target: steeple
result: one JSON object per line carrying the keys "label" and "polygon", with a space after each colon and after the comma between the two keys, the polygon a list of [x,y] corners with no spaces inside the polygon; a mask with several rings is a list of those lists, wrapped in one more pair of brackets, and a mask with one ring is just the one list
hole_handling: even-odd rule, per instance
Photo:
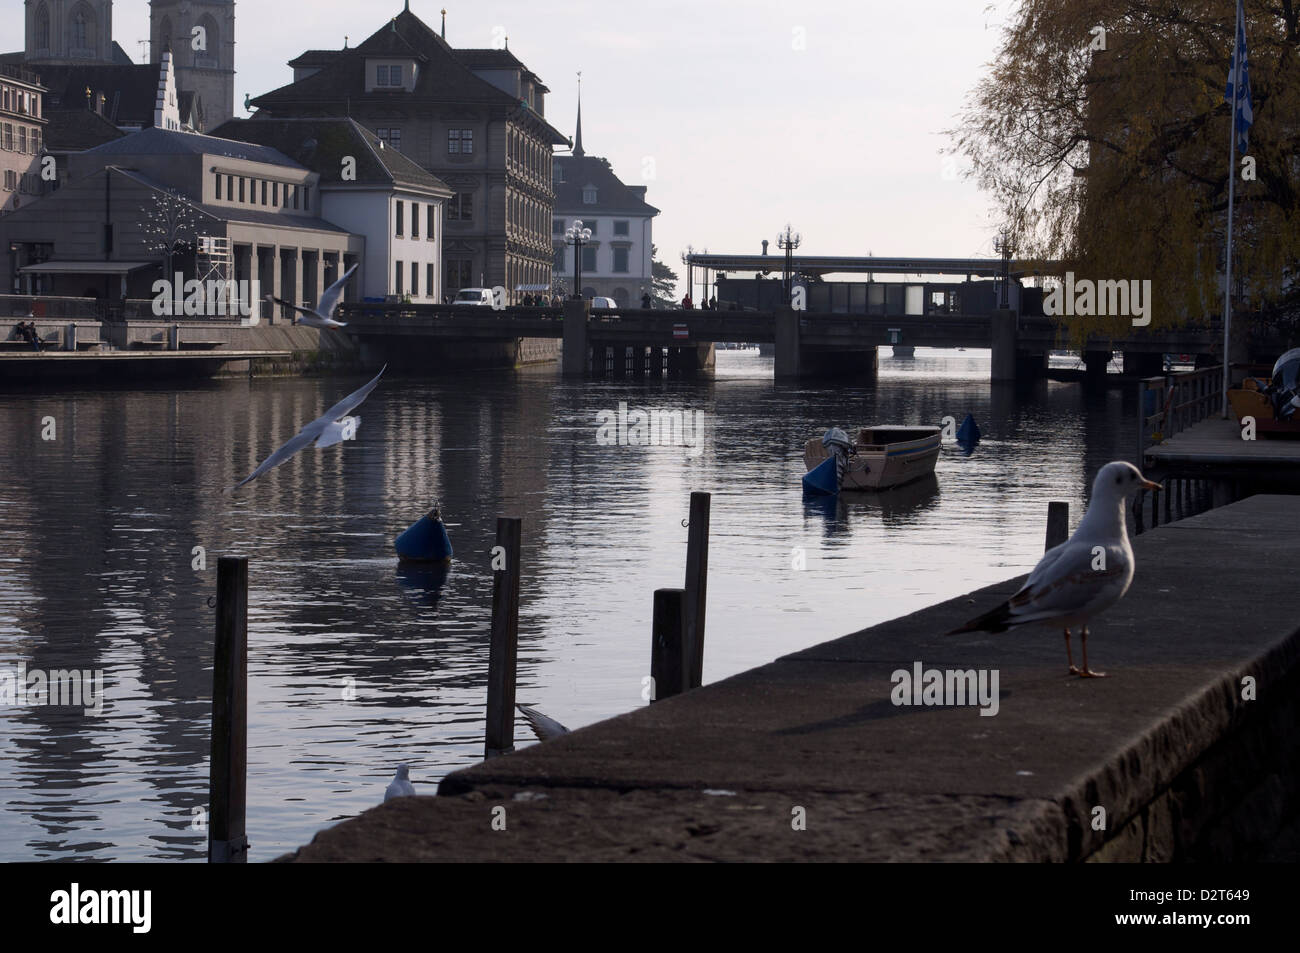
{"label": "steeple", "polygon": [[574,143],[573,152],[574,157],[581,157],[585,155],[582,143],[581,112],[581,73],[579,70],[578,75],[578,100],[576,132]]}

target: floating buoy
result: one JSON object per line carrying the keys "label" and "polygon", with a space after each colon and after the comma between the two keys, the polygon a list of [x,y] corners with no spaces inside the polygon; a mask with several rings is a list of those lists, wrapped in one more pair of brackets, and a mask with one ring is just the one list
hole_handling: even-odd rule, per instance
{"label": "floating buoy", "polygon": [[956,439],[959,444],[973,445],[979,442],[981,438],[981,433],[979,428],[972,415],[968,413],[956,433]]}
{"label": "floating buoy", "polygon": [[409,527],[395,539],[394,546],[401,559],[422,562],[449,563],[454,552],[437,504],[431,511]]}

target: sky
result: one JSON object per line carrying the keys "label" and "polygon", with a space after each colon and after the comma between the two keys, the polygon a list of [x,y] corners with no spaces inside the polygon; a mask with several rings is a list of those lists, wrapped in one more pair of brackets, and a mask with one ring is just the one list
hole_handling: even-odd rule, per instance
{"label": "sky", "polygon": [[[573,135],[579,69],[582,74],[583,134],[586,153],[607,157],[623,182],[648,186],[647,201],[661,210],[653,228],[661,259],[681,273],[680,256],[687,246],[716,253],[759,253],[764,237],[773,243],[787,221],[802,235],[801,252],[809,255],[991,256],[996,225],[989,200],[941,153],[964,102],[994,55],[1012,0],[850,0],[643,0],[628,2],[412,0],[411,11],[437,30],[445,3],[448,40],[453,47],[489,47],[502,42],[549,87],[545,115],[563,134]],[[241,117],[245,92],[255,96],[292,81],[288,60],[307,49],[356,45],[402,10],[401,0],[242,0],[236,4],[236,108]],[[149,25],[147,0],[121,0],[114,4],[114,39],[139,62]],[[0,23],[23,23],[23,0],[0,0]]]}

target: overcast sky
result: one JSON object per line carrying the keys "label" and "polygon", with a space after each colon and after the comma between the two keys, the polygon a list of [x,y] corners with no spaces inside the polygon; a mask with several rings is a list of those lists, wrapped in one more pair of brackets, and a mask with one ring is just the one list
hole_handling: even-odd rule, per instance
{"label": "overcast sky", "polygon": [[[681,272],[679,256],[689,242],[699,251],[755,252],[789,220],[802,235],[804,253],[934,256],[992,255],[991,204],[969,181],[947,179],[940,150],[965,98],[993,55],[1011,0],[890,0],[654,0],[590,3],[567,0],[446,1],[448,41],[455,47],[488,47],[508,36],[510,49],[549,86],[546,117],[566,135],[573,135],[577,71],[582,70],[584,143],[587,154],[606,156],[625,183],[648,185],[647,201],[661,210],[653,229],[663,259]],[[401,3],[346,0],[241,0],[236,6],[236,108],[239,116],[245,92],[258,95],[292,80],[286,62],[308,48],[340,48],[346,35],[354,46],[402,10]],[[114,4],[114,38],[137,61],[148,33],[148,4],[142,0]],[[437,30],[442,2],[413,0],[412,11]],[[0,0],[4,24],[22,23],[23,0]]]}

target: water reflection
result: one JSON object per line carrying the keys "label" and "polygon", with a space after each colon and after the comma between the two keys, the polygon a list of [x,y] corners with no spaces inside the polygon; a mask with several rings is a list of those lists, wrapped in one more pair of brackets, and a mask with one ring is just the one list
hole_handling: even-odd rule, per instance
{"label": "water reflection", "polygon": [[[306,842],[319,827],[378,803],[397,763],[409,762],[417,790],[430,791],[443,774],[480,758],[496,518],[524,519],[519,694],[575,728],[643,704],[653,589],[682,584],[690,491],[712,492],[707,682],[1028,569],[1041,553],[1046,503],[1066,499],[1077,521],[1095,468],[1130,451],[1134,396],[1118,389],[1089,398],[1076,385],[989,386],[987,354],[920,351],[910,361],[882,361],[879,385],[773,384],[770,357],[722,351],[716,381],[571,381],[549,374],[479,374],[436,380],[387,376],[367,401],[355,442],[296,455],[232,500],[220,494],[307,422],[369,378],[225,382],[188,388],[0,394],[0,667],[102,669],[108,698],[102,717],[50,706],[0,708],[5,744],[0,755],[0,858],[201,859],[206,845],[194,814],[205,807],[216,559],[226,553],[250,557],[249,831],[257,861]],[[849,493],[812,508],[801,496],[802,444],[832,421],[935,424],[970,413],[980,422],[984,439],[971,457],[946,445],[933,479],[857,500]],[[599,446],[596,415],[623,402],[639,407],[704,411],[704,452],[669,446]],[[449,572],[398,565],[391,540],[439,498],[457,554]],[[57,419],[57,440],[41,440],[43,416]]]}

